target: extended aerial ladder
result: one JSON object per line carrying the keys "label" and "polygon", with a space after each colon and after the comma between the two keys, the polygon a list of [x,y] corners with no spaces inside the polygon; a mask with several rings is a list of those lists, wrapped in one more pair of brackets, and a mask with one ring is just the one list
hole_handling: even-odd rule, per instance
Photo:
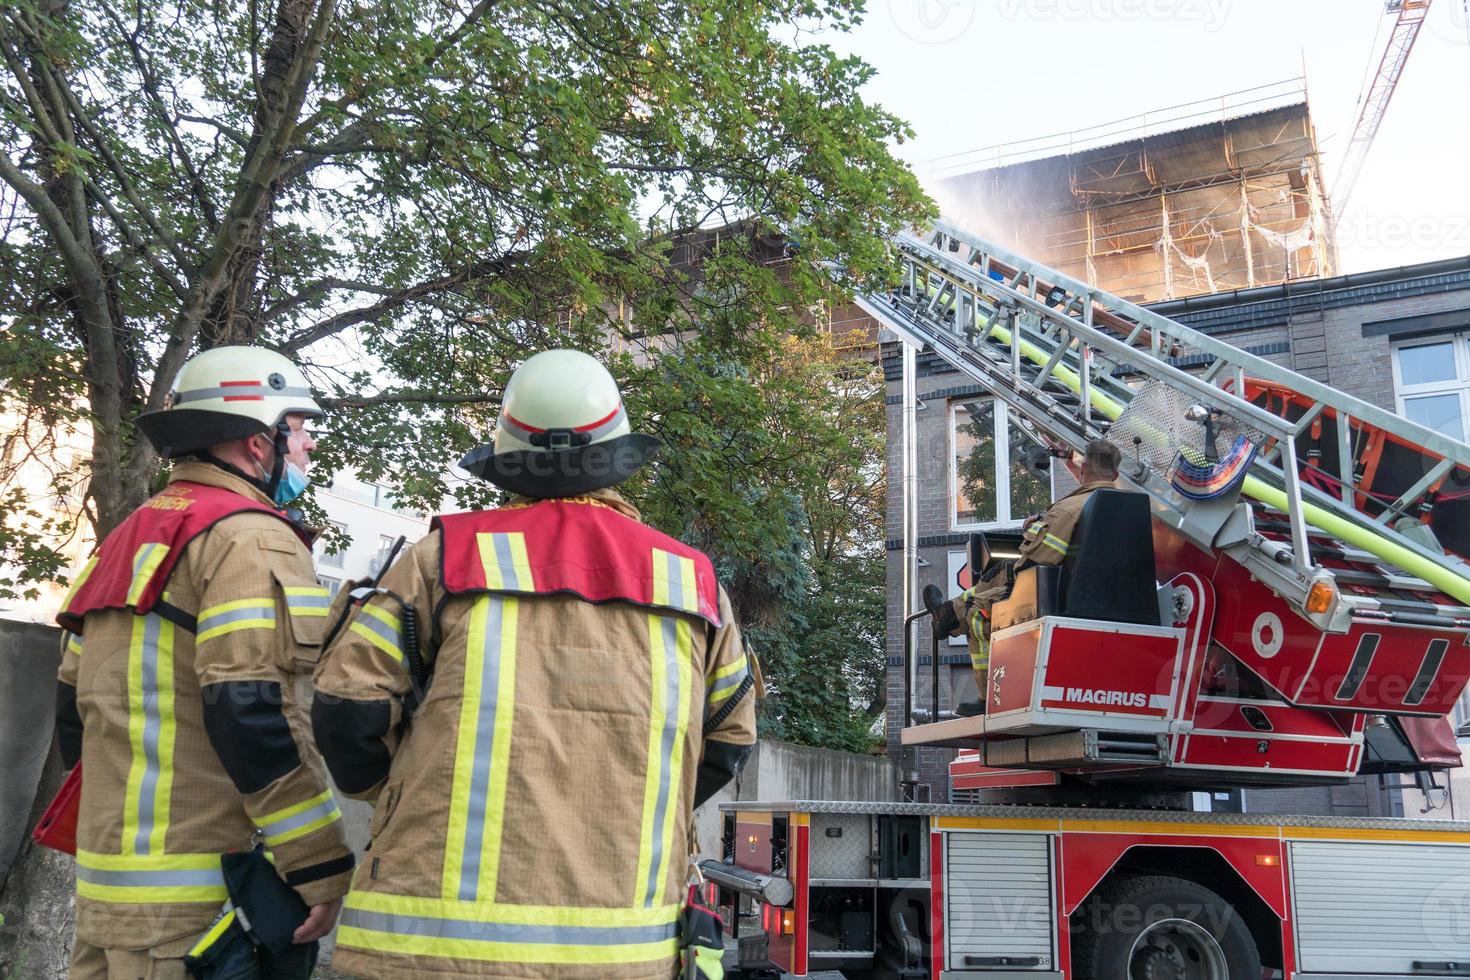
{"label": "extended aerial ladder", "polygon": [[[1161,614],[1116,628],[1118,652],[1091,658],[1115,666],[1127,652],[1155,643],[1161,680],[1121,694],[1124,701],[1141,696],[1163,712],[1131,712],[1118,703],[1089,706],[1056,693],[1070,691],[1105,701],[1119,693],[1058,667],[1063,629],[1079,625],[1057,609],[1023,612],[1009,625],[996,618],[987,717],[931,721],[904,731],[904,743],[978,747],[986,768],[1037,769],[1177,784],[1277,784],[1349,777],[1364,768],[1366,730],[1393,718],[1394,731],[1412,741],[1443,721],[1470,677],[1470,569],[1460,520],[1435,522],[1470,497],[1470,447],[941,222],[928,236],[899,235],[902,285],[887,294],[859,297],[862,307],[915,349],[929,349],[1010,408],[1010,417],[1038,437],[1079,452],[1092,437],[1109,437],[1125,454],[1120,486],[1146,496],[1151,519]],[[1217,437],[1255,454],[1234,491],[1208,500],[1180,492],[1179,468]],[[1230,691],[1210,690],[1204,679],[1223,665],[1239,676]],[[1298,742],[1332,746],[1327,754],[1303,760]],[[1409,756],[1397,771],[1430,768]],[[1393,466],[1382,465],[1385,446],[1396,447]]]}

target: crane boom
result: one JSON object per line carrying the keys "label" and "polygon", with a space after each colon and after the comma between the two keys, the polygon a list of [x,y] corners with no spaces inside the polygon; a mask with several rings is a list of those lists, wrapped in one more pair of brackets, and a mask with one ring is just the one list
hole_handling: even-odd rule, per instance
{"label": "crane boom", "polygon": [[1397,18],[1375,76],[1363,101],[1344,160],[1343,168],[1333,189],[1333,202],[1339,214],[1345,210],[1365,161],[1426,16],[1432,0],[1390,0],[1390,13],[1397,7]]}

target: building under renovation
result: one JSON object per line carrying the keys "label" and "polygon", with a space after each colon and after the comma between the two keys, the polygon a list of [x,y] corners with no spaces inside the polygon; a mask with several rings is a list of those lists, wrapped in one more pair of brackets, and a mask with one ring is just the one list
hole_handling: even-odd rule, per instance
{"label": "building under renovation", "polygon": [[1295,80],[1193,104],[1178,106],[1066,134],[1002,146],[947,160],[929,185],[948,221],[1124,298],[1143,303],[1329,276],[1336,272],[1331,213],[1323,187],[1317,142],[1303,82]]}

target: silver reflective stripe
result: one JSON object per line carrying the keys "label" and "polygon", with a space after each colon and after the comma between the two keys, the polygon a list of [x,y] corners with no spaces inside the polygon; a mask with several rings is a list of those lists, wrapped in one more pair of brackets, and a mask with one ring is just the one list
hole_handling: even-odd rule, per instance
{"label": "silver reflective stripe", "polygon": [[507,924],[488,921],[439,918],[377,912],[348,908],[342,912],[341,923],[345,926],[378,932],[419,937],[486,942],[573,946],[615,946],[664,942],[677,938],[677,922],[662,925],[606,927],[584,926]]}
{"label": "silver reflective stripe", "polygon": [[679,718],[682,696],[678,654],[678,623],[673,617],[659,617],[659,623],[662,636],[665,665],[664,720],[660,743],[659,768],[659,784],[654,814],[649,870],[644,903],[645,908],[653,906],[660,877],[665,873],[663,848],[664,827],[671,782],[672,755],[679,727]]}
{"label": "silver reflective stripe", "polygon": [[211,629],[236,621],[262,619],[274,621],[276,617],[276,610],[274,604],[263,604],[259,606],[242,607],[210,615],[198,621],[195,635],[201,634]]}
{"label": "silver reflective stripe", "polygon": [[665,552],[668,571],[669,589],[669,601],[674,608],[687,609],[691,608],[686,604],[683,576],[683,563],[678,555]]}
{"label": "silver reflective stripe", "polygon": [[96,885],[123,887],[158,887],[225,886],[222,871],[217,869],[207,870],[101,870],[78,864],[76,868],[76,876],[79,880]]}
{"label": "silver reflective stripe", "polygon": [[140,786],[134,850],[137,855],[149,855],[151,848],[150,840],[154,827],[157,786],[160,774],[159,745],[161,725],[159,678],[159,635],[163,620],[155,614],[148,614],[145,619],[140,668],[143,717],[143,748],[145,767]]}
{"label": "silver reflective stripe", "polygon": [[490,766],[494,744],[501,661],[501,642],[503,619],[503,600],[494,596],[488,596],[481,662],[480,698],[476,720],[474,750],[467,808],[466,829],[458,895],[461,900],[472,901],[477,899],[487,807]]}
{"label": "silver reflective stripe", "polygon": [[139,550],[135,557],[132,570],[134,579],[137,576],[149,557],[161,544],[157,542],[152,542],[147,544]]}
{"label": "silver reflective stripe", "polygon": [[295,397],[310,398],[311,394],[309,388],[297,387],[273,388],[267,385],[233,385],[176,392],[173,399],[174,404],[180,404],[191,401],[219,398]]}
{"label": "silver reflective stripe", "polygon": [[624,407],[620,401],[616,411],[608,421],[592,429],[578,430],[595,441],[607,435],[625,420],[626,414]]}
{"label": "silver reflective stripe", "polygon": [[708,690],[708,695],[712,696],[737,687],[743,682],[749,672],[748,663],[734,673],[715,682]]}
{"label": "silver reflective stripe", "polygon": [[329,798],[321,803],[298,814],[258,827],[270,842],[282,835],[338,811],[335,798]]}
{"label": "silver reflective stripe", "polygon": [[293,611],[298,609],[317,608],[326,609],[330,607],[331,600],[329,595],[324,594],[296,595],[286,595],[286,601],[289,609]]}
{"label": "silver reflective stripe", "polygon": [[366,611],[369,607],[364,605],[364,611],[354,619],[352,624],[354,628],[360,627],[368,630],[387,640],[402,656],[403,650],[403,645],[398,631],[391,625]]}
{"label": "silver reflective stripe", "polygon": [[514,591],[522,591],[515,565],[509,535],[504,533],[492,533],[490,537],[493,545],[497,565],[502,577],[502,587],[507,590]]}

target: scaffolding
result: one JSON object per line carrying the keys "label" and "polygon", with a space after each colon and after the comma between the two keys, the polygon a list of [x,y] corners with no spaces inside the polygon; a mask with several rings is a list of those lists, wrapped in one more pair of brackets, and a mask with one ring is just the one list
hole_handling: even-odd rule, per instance
{"label": "scaffolding", "polygon": [[1182,105],[1095,127],[945,158],[929,167],[929,186],[948,217],[963,229],[1004,243],[1093,286],[1140,303],[1332,275],[1336,264],[1331,217],[1323,189],[1318,147],[1302,78]]}

